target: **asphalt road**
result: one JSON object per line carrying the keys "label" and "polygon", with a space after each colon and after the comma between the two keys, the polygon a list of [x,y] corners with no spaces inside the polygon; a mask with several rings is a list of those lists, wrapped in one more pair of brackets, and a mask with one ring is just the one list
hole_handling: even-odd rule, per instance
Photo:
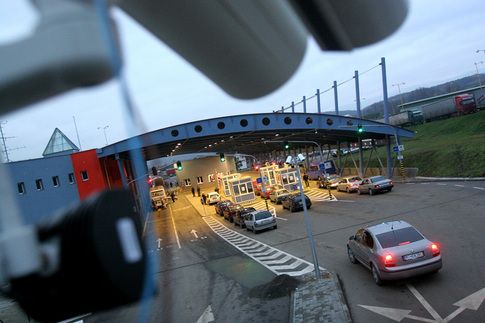
{"label": "asphalt road", "polygon": [[[147,234],[151,234],[149,252],[157,258],[157,272],[156,276],[159,292],[156,298],[150,303],[127,307],[86,317],[84,322],[135,322],[140,318],[147,317],[149,322],[197,322],[206,311],[205,322],[274,322],[287,322],[289,315],[289,296],[272,299],[263,299],[247,296],[253,287],[270,282],[276,275],[258,263],[243,254],[216,235],[202,219],[200,215],[183,195],[180,199],[165,210],[155,212],[146,224]],[[210,308],[213,316],[208,314]]]}
{"label": "asphalt road", "polygon": [[[479,300],[485,298],[485,182],[470,182],[464,183],[452,182],[450,183],[432,183],[398,184],[392,192],[373,196],[342,193],[336,193],[338,202],[316,202],[310,210],[320,266],[338,273],[341,279],[354,322],[389,322],[392,316],[394,321],[411,322],[485,322],[485,304],[479,307]],[[350,264],[346,254],[346,241],[358,228],[370,224],[399,219],[407,221],[415,226],[432,241],[438,242],[442,247],[443,267],[438,274],[424,276],[403,281],[389,283],[382,287],[377,286],[373,283],[370,272],[362,266]],[[276,205],[277,214],[280,218],[278,230],[264,232],[256,235],[237,229],[247,235],[301,258],[311,261],[311,252],[306,238],[302,212],[292,213]],[[381,307],[373,310],[384,312],[382,308],[387,308],[387,317],[361,306]],[[458,304],[457,302],[477,292],[479,293]]]}

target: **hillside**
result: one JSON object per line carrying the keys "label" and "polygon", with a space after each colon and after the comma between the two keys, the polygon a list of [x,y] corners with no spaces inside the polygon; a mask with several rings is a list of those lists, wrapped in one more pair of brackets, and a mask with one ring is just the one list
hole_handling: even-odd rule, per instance
{"label": "hillside", "polygon": [[[419,168],[418,176],[429,176],[444,177],[448,176],[465,177],[485,177],[485,110],[474,114],[427,123],[408,128],[416,132],[415,138],[402,140],[405,146],[404,157],[404,167],[415,167]],[[385,164],[385,148],[379,147],[378,153]],[[373,158],[370,163],[370,167],[378,167],[377,159]],[[346,167],[353,167],[351,161],[347,160]],[[367,162],[369,151],[365,151],[365,158]],[[398,167],[397,161],[393,164]]]}
{"label": "hillside", "polygon": [[411,128],[411,130],[416,131],[416,137],[412,139],[404,140],[405,148],[405,165],[411,167],[418,167],[420,176],[485,176],[485,110],[481,112],[461,117],[451,118],[445,120],[437,121]]}

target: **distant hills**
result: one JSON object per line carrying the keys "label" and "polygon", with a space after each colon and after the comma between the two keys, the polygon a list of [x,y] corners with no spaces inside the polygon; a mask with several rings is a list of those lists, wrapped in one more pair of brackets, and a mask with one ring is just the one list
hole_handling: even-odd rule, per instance
{"label": "distant hills", "polygon": [[[422,87],[409,92],[402,93],[402,101],[405,103],[423,99],[435,96],[479,86],[477,75],[476,74],[440,84],[430,87]],[[379,101],[368,106],[362,109],[363,114],[366,119],[378,119],[383,117],[383,101]],[[401,104],[401,96],[396,95],[389,98],[390,115],[399,113],[398,105]],[[357,116],[357,110],[342,110],[338,112],[342,115],[346,115]],[[485,82],[485,74],[479,74],[483,84]]]}

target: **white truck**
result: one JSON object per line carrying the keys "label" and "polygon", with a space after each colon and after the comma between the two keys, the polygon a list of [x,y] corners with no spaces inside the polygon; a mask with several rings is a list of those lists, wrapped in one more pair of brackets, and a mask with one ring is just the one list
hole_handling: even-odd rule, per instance
{"label": "white truck", "polygon": [[150,189],[150,192],[152,203],[154,210],[157,210],[165,208],[167,204],[167,199],[168,199],[166,195],[165,188],[162,186],[155,186]]}

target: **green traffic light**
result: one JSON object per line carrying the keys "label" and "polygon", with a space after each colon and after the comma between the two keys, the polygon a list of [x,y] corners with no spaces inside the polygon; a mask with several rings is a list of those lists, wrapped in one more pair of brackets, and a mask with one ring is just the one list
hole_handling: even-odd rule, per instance
{"label": "green traffic light", "polygon": [[362,125],[358,125],[358,130],[357,128],[358,133],[363,133],[364,129],[363,129]]}

